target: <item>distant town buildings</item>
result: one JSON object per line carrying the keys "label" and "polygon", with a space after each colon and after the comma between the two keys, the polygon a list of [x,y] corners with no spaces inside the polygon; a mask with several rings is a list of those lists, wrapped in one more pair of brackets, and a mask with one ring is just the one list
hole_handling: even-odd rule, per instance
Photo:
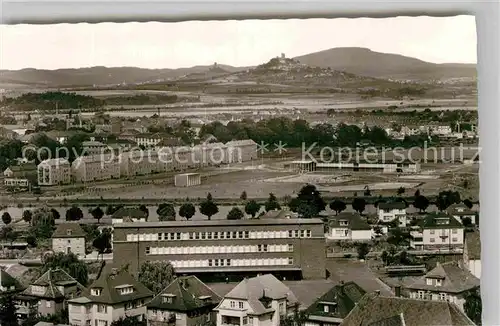
{"label": "distant town buildings", "polygon": [[75,159],[72,164],[72,173],[73,177],[76,182],[88,182],[121,178],[120,177],[120,164],[118,156],[111,154],[97,154],[99,155],[80,156]]}
{"label": "distant town buildings", "polygon": [[38,184],[42,186],[62,185],[71,183],[71,168],[70,164],[68,160],[61,158],[56,159],[48,159],[43,161],[39,164],[37,168],[38,172]]}

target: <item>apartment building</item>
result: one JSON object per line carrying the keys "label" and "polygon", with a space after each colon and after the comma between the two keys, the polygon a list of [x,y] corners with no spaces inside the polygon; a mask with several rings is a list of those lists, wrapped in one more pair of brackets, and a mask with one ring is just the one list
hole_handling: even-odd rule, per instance
{"label": "apartment building", "polygon": [[447,208],[447,212],[452,216],[458,221],[463,224],[466,218],[470,219],[470,223],[473,225],[477,224],[476,223],[476,212],[475,212],[468,208],[465,204],[461,203],[457,204],[454,204]]}
{"label": "apartment building", "polygon": [[15,296],[17,303],[17,314],[20,319],[27,318],[32,308],[36,308],[38,314],[45,316],[55,314],[63,310],[67,307],[67,300],[79,296],[85,290],[84,286],[79,283],[65,271],[61,269],[50,269],[34,282],[29,285],[24,291]]}
{"label": "apartment building", "polygon": [[438,251],[442,250],[447,251],[462,251],[464,243],[464,229],[463,225],[450,215],[441,213],[435,213],[433,214],[428,214],[410,234],[410,247],[416,250],[433,250]]}
{"label": "apartment building", "polygon": [[164,138],[170,138],[168,137],[170,136],[159,133],[150,134],[146,134],[142,133],[144,134],[139,134],[135,135],[134,139],[135,143],[139,146],[142,146],[146,148],[150,147],[154,147],[158,145]]}
{"label": "apartment building", "polygon": [[170,261],[178,274],[211,275],[218,273],[237,276],[243,274],[252,275],[266,271],[280,273],[289,277],[325,278],[325,251],[323,222],[319,219],[270,219],[216,220],[204,220],[122,223],[114,225],[114,262],[118,265],[129,264],[129,270],[135,274],[144,261]]}
{"label": "apartment building", "polygon": [[79,224],[73,223],[64,223],[58,225],[52,236],[52,249],[54,252],[73,253],[79,257],[85,257],[86,253],[86,248],[85,233]]}
{"label": "apartment building", "polygon": [[182,276],[175,279],[162,291],[157,295],[147,304],[148,322],[150,326],[192,326],[209,324],[216,320],[216,315],[213,309],[221,302],[221,297],[213,291],[199,279],[194,276]]}
{"label": "apartment building", "polygon": [[93,155],[104,154],[109,148],[103,143],[99,141],[86,141],[82,142],[82,147],[84,155]]}
{"label": "apartment building", "polygon": [[38,182],[39,186],[45,186],[58,185],[69,184],[71,181],[71,166],[68,160],[61,158],[56,159],[48,159],[43,161],[37,166]]}
{"label": "apartment building", "polygon": [[378,218],[380,222],[387,223],[391,222],[396,221],[398,222],[398,226],[402,227],[406,227],[407,223],[406,208],[406,204],[403,202],[391,202],[387,203],[378,203]]}
{"label": "apartment building", "polygon": [[154,294],[142,284],[134,279],[130,274],[122,269],[113,268],[111,265],[105,265],[102,269],[97,279],[89,287],[83,296],[68,300],[68,311],[70,324],[74,326],[110,326],[113,321],[128,317],[134,317],[141,321],[146,319],[147,311],[146,303],[150,301]]}
{"label": "apartment building", "polygon": [[286,316],[293,312],[300,304],[291,290],[284,284],[271,274],[266,274],[252,278],[243,280],[235,287],[230,292],[226,294],[215,310],[217,314],[216,326],[228,325],[235,326],[279,326],[282,317]]}
{"label": "apartment building", "polygon": [[435,268],[430,271],[424,276],[417,279],[411,284],[405,287],[409,293],[410,298],[417,299],[422,299],[436,301],[444,301],[454,303],[462,310],[464,309],[465,298],[469,292],[479,289],[480,285],[480,280],[470,273],[465,267],[461,261],[457,262],[437,263]]}
{"label": "apartment building", "polygon": [[113,154],[97,154],[99,155],[80,156],[73,161],[71,168],[73,177],[76,182],[89,182],[103,180],[116,179],[120,178],[120,165],[119,158]]}
{"label": "apartment building", "polygon": [[133,151],[121,153],[118,159],[120,163],[120,176],[125,177],[140,175],[146,175],[168,171],[172,164],[172,159],[170,151],[160,151],[148,150],[142,151],[136,150],[138,151]]}
{"label": "apartment building", "polygon": [[241,162],[245,162],[253,160],[257,158],[257,143],[250,139],[245,140],[236,140],[227,142],[225,145],[227,153],[227,158],[225,163]]}

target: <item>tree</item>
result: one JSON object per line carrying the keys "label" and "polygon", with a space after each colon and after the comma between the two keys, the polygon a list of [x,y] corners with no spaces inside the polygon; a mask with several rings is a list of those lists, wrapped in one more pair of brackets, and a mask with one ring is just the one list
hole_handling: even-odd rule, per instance
{"label": "tree", "polygon": [[346,203],[340,200],[336,199],[329,204],[330,209],[331,209],[336,212],[337,215],[341,212],[345,210],[347,208]]}
{"label": "tree", "polygon": [[207,199],[200,203],[200,208],[199,206],[200,213],[206,216],[207,216],[208,220],[211,220],[211,217],[219,212],[219,210],[216,204],[212,201],[211,196],[209,198],[207,195]]}
{"label": "tree", "polygon": [[267,212],[275,210],[280,210],[281,208],[281,207],[277,200],[276,196],[272,193],[270,193],[269,196],[268,200],[265,203],[265,211]]}
{"label": "tree", "polygon": [[421,194],[419,189],[418,188],[415,192],[414,197],[416,198],[420,196]]}
{"label": "tree", "polygon": [[247,199],[247,195],[246,191],[243,191],[240,196],[240,198],[241,200],[246,201]]}
{"label": "tree", "polygon": [[430,204],[428,199],[424,196],[422,195],[418,195],[420,196],[416,196],[413,205],[414,207],[420,210],[420,212],[425,212],[429,205]]}
{"label": "tree", "polygon": [[311,218],[316,216],[325,209],[326,205],[319,192],[314,185],[307,185],[302,187],[298,194],[296,199],[291,206],[293,206],[293,208],[301,217],[306,218]]}
{"label": "tree", "polygon": [[145,261],[141,266],[138,275],[138,280],[150,290],[157,294],[163,290],[173,280],[175,273],[174,269],[170,262],[164,261],[157,261],[153,262],[149,261]]}
{"label": "tree", "polygon": [[146,215],[146,220],[149,216],[149,212],[148,208],[144,205],[140,205],[139,208],[139,210],[143,211]]}
{"label": "tree", "polygon": [[81,209],[75,205],[74,205],[69,209],[67,210],[66,215],[66,221],[77,221],[83,218],[83,213]]}
{"label": "tree", "polygon": [[470,199],[467,199],[463,200],[463,204],[469,209],[472,209],[473,205],[473,204]]}
{"label": "tree", "polygon": [[252,216],[252,218],[255,218],[255,215],[260,211],[261,207],[261,205],[254,200],[251,200],[247,202],[245,206],[245,213],[246,213]]}
{"label": "tree", "polygon": [[31,222],[33,215],[31,211],[29,210],[25,210],[24,212],[23,210],[23,214],[22,218],[25,222],[30,223],[31,223]]}
{"label": "tree", "polygon": [[397,195],[401,195],[405,193],[405,188],[403,187],[399,187],[397,191]]}
{"label": "tree", "polygon": [[58,219],[60,218],[60,214],[56,209],[52,208],[51,210],[50,208],[50,211],[52,215],[53,219]]}
{"label": "tree", "polygon": [[358,259],[363,260],[364,260],[370,251],[370,246],[366,243],[360,243],[359,245],[358,243],[356,250],[357,248]]}
{"label": "tree", "polygon": [[12,295],[4,295],[0,297],[0,325],[5,326],[17,326],[19,325],[17,320],[16,311],[15,301]]}
{"label": "tree", "polygon": [[366,202],[363,198],[357,197],[353,199],[352,203],[352,207],[354,210],[360,214],[364,211],[366,206]]}
{"label": "tree", "polygon": [[102,258],[103,258],[103,254],[110,251],[111,249],[111,230],[107,228],[106,228],[93,240],[92,245],[93,247],[97,249],[99,255],[100,253],[101,257]]}
{"label": "tree", "polygon": [[365,186],[364,192],[364,196],[367,197],[371,196],[371,191],[368,186]]}
{"label": "tree", "polygon": [[54,231],[55,227],[55,216],[54,212],[59,213],[53,209],[40,208],[33,211],[32,221],[31,222],[31,226],[29,230],[29,234],[32,235],[38,239],[47,239],[51,237]]}
{"label": "tree", "polygon": [[131,316],[129,316],[124,318],[122,317],[119,319],[114,321],[109,325],[112,326],[145,326],[147,325],[147,321],[143,319],[142,321],[139,321],[137,317]]}
{"label": "tree", "polygon": [[243,211],[239,208],[237,207],[233,207],[229,212],[227,216],[227,219],[230,220],[239,220],[243,218],[244,216],[244,215]]}
{"label": "tree", "polygon": [[387,251],[384,250],[381,255],[381,259],[384,263],[386,266],[391,264],[392,262],[392,258]]}
{"label": "tree", "polygon": [[31,235],[27,235],[26,237],[26,241],[29,247],[34,248],[37,246],[37,240],[35,236]]}
{"label": "tree", "polygon": [[449,191],[443,191],[439,193],[436,199],[436,205],[439,210],[442,211],[446,210],[448,207],[454,204],[457,204],[461,202],[460,194],[455,191],[451,191],[447,190]]}
{"label": "tree", "polygon": [[14,230],[11,226],[4,226],[0,231],[0,239],[10,243],[11,244],[18,238],[19,234],[19,233]]}
{"label": "tree", "polygon": [[8,212],[4,212],[2,215],[2,220],[5,225],[7,225],[11,223],[12,222],[12,218],[10,214]]}
{"label": "tree", "polygon": [[170,221],[174,220],[175,222],[176,213],[175,209],[172,203],[163,203],[158,206],[157,211],[158,216],[160,221]]}
{"label": "tree", "polygon": [[91,209],[91,214],[95,220],[96,218],[98,222],[99,223],[100,223],[100,219],[102,219],[104,215],[104,213],[102,209],[99,206],[92,210]]}
{"label": "tree", "polygon": [[465,227],[469,227],[472,226],[472,219],[468,216],[467,216],[462,219],[462,223]]}
{"label": "tree", "polygon": [[208,201],[212,201],[213,199],[212,194],[210,193],[208,193],[206,198]]}
{"label": "tree", "polygon": [[55,269],[59,268],[62,269],[84,286],[86,286],[88,282],[88,267],[86,263],[82,261],[80,261],[76,255],[72,253],[65,254],[60,252],[55,254],[49,254],[42,257],[42,263],[41,272],[42,274],[51,269]]}
{"label": "tree", "polygon": [[196,212],[196,208],[195,207],[192,203],[188,202],[183,204],[182,204],[179,210],[179,215],[189,220],[194,216]]}
{"label": "tree", "polygon": [[307,320],[308,320],[308,316],[305,311],[300,311],[298,305],[295,305],[293,315],[284,315],[280,316],[280,325],[283,326],[304,326]]}
{"label": "tree", "polygon": [[481,296],[478,290],[468,293],[465,298],[464,309],[464,310],[466,314],[475,324],[480,325],[481,325],[482,309],[482,303]]}

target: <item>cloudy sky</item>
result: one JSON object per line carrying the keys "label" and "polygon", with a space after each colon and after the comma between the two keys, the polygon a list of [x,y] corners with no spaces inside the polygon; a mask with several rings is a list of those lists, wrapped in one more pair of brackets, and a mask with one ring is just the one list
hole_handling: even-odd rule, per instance
{"label": "cloudy sky", "polygon": [[122,66],[133,66],[145,68],[175,68],[209,64],[216,62],[236,66],[247,66],[260,64],[282,53],[291,57],[336,47],[366,47],[374,51],[400,54],[431,62],[476,63],[476,35],[475,20],[473,16],[441,17],[414,17],[339,19],[215,21],[205,22],[196,21],[177,23],[123,23],[32,25],[0,25],[0,69],[18,69],[29,68],[50,69],[101,66],[115,67]]}

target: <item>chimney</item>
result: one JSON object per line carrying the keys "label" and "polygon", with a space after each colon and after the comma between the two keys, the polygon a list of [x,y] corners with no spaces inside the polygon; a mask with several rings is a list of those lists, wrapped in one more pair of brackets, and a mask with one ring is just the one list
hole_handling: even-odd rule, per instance
{"label": "chimney", "polygon": [[402,286],[399,285],[395,286],[395,296],[398,297],[402,297],[401,292],[401,287]]}

